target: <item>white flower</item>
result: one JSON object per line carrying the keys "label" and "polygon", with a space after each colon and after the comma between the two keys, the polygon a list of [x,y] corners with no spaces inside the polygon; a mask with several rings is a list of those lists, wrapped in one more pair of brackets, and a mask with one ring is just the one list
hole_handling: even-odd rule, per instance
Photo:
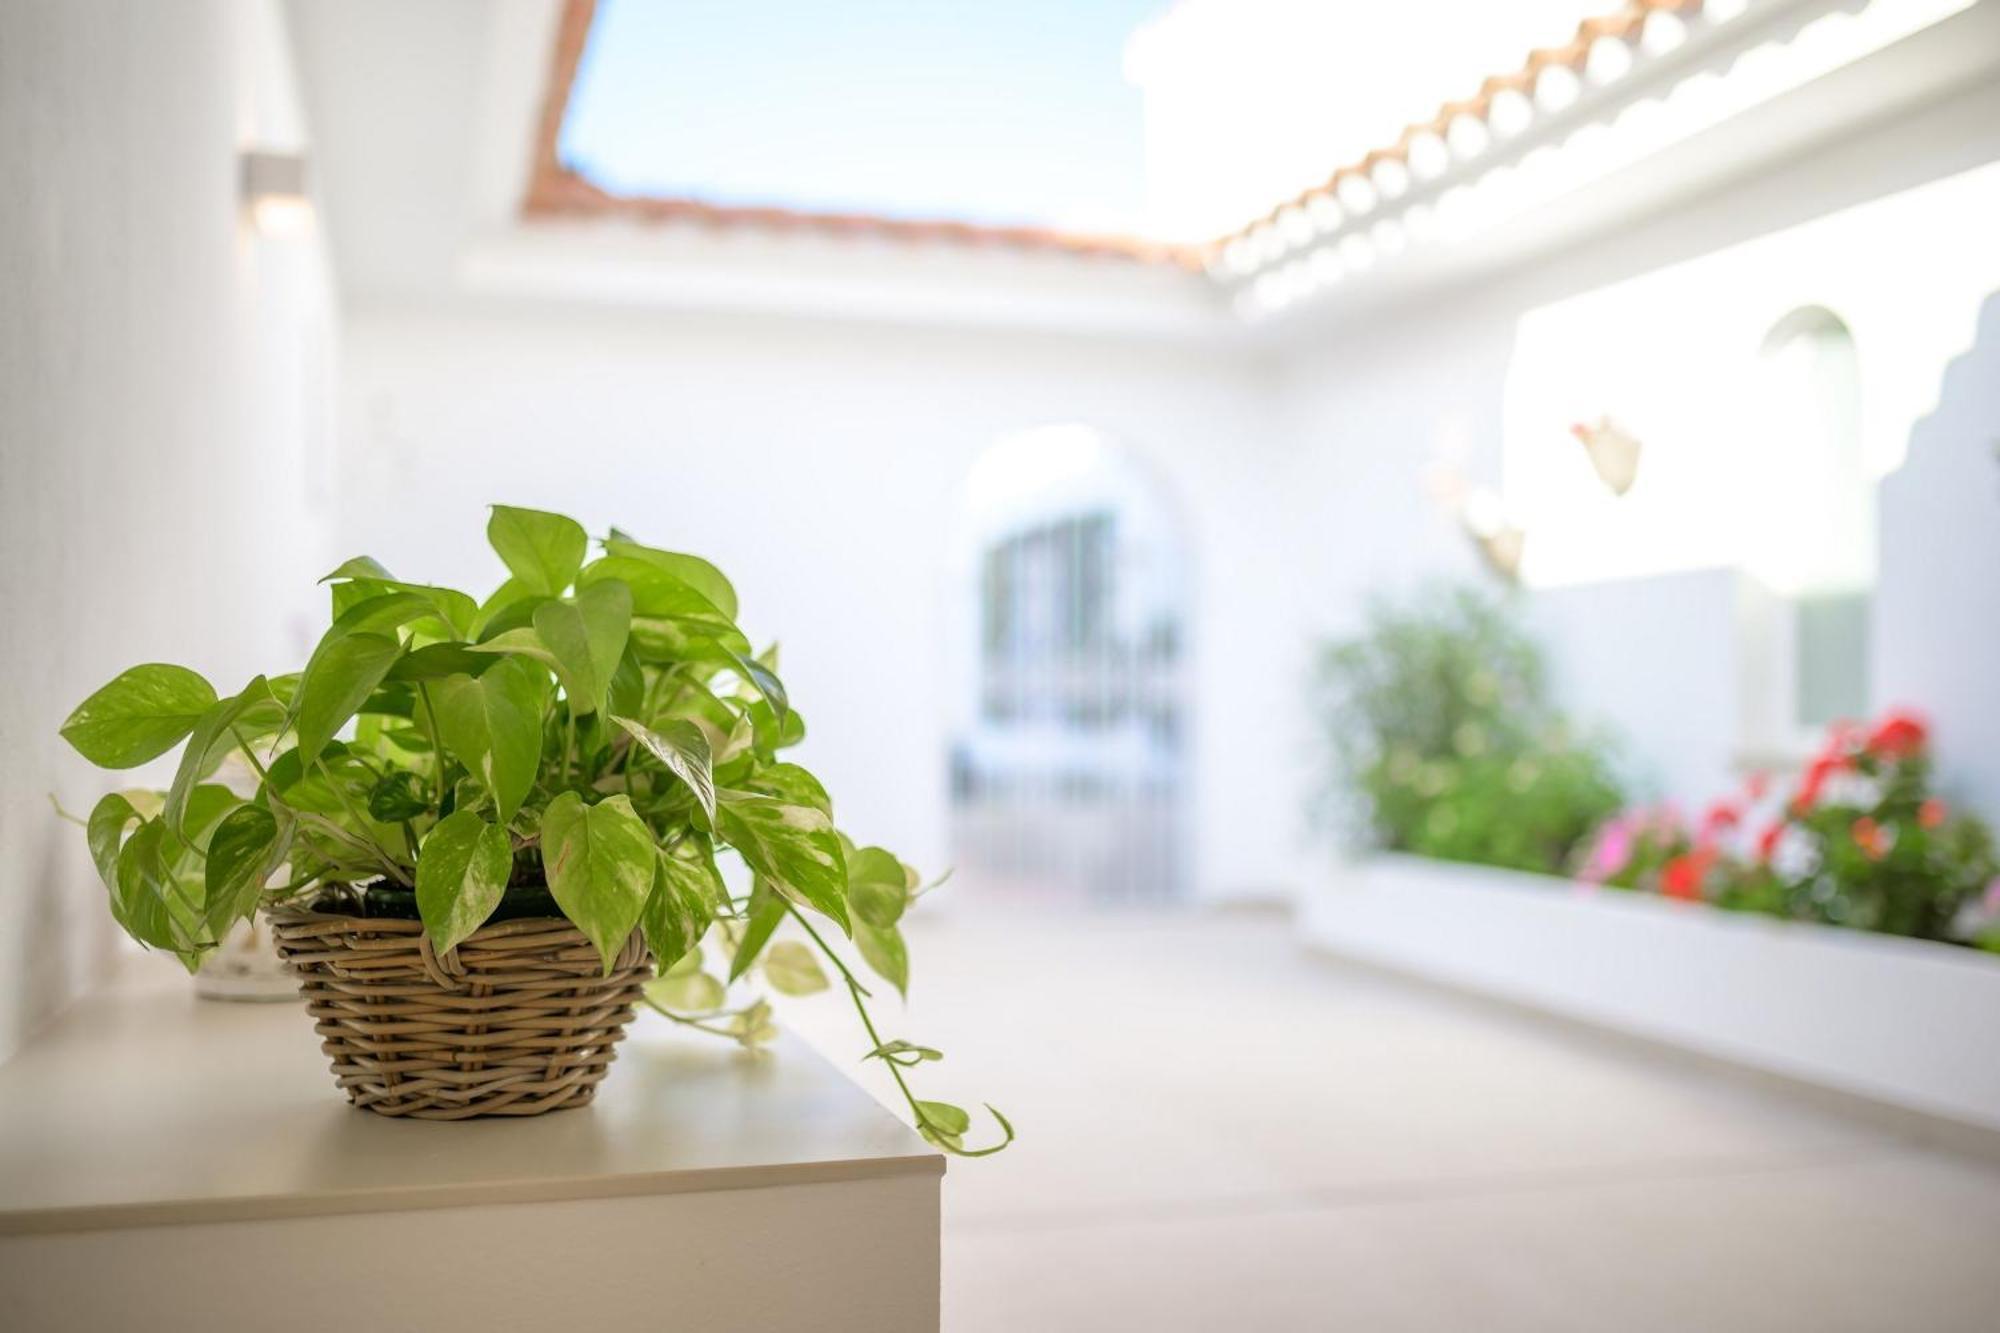
{"label": "white flower", "polygon": [[1771,865],[1774,872],[1785,880],[1802,880],[1816,873],[1822,860],[1816,839],[1795,825],[1787,825],[1772,852]]}

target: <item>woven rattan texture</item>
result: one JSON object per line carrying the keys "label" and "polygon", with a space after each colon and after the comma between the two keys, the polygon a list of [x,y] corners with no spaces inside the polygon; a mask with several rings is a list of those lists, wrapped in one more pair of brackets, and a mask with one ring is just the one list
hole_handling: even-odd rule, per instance
{"label": "woven rattan texture", "polygon": [[484,926],[445,955],[436,954],[419,921],[361,918],[288,909],[270,914],[278,951],[299,983],[337,1081],[354,1104],[384,1115],[454,1120],[485,1115],[525,1116],[586,1104],[605,1075],[653,968],[641,934],[634,932],[605,976],[596,950],[579,930],[561,919],[516,920]]}

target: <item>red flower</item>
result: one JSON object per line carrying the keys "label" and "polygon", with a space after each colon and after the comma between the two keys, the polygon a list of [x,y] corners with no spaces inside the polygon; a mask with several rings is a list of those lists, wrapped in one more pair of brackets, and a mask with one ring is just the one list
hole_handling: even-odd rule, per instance
{"label": "red flower", "polygon": [[1740,824],[1742,813],[1741,808],[1731,802],[1724,800],[1716,802],[1710,806],[1704,815],[1703,826],[1705,831],[1717,831],[1731,829]]}
{"label": "red flower", "polygon": [[1773,821],[1760,833],[1756,845],[1760,861],[1768,862],[1774,853],[1776,846],[1786,827],[1783,821]]}
{"label": "red flower", "polygon": [[1883,718],[1869,735],[1866,743],[1869,751],[1881,757],[1893,759],[1908,758],[1921,752],[1927,743],[1928,733],[1925,723],[1915,714],[1905,711],[1892,711]]}
{"label": "red flower", "polygon": [[1817,804],[1825,783],[1831,774],[1846,766],[1846,757],[1827,753],[1813,760],[1808,766],[1800,785],[1791,802],[1793,812],[1803,814]]}
{"label": "red flower", "polygon": [[1663,867],[1661,879],[1662,892],[1667,897],[1690,901],[1699,901],[1702,897],[1702,885],[1714,856],[1712,851],[1699,849],[1673,858]]}
{"label": "red flower", "polygon": [[1850,832],[1854,842],[1870,859],[1879,860],[1888,852],[1888,842],[1880,825],[1870,816],[1860,816],[1851,825]]}
{"label": "red flower", "polygon": [[1917,818],[1920,827],[1926,830],[1933,830],[1941,826],[1948,818],[1948,808],[1940,798],[1932,797],[1924,801],[1919,808]]}

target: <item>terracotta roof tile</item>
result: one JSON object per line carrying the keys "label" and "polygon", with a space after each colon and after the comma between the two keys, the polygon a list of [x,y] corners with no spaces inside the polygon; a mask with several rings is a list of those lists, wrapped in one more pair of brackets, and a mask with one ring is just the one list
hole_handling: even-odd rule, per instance
{"label": "terracotta roof tile", "polygon": [[1581,76],[1594,44],[1601,39],[1633,40],[1653,12],[1691,12],[1700,9],[1701,0],[1629,0],[1616,10],[1580,21],[1572,39],[1562,45],[1532,49],[1519,69],[1488,76],[1473,97],[1444,102],[1431,119],[1406,127],[1396,143],[1369,151],[1355,163],[1335,168],[1321,183],[1279,203],[1267,213],[1200,248],[1205,261],[1219,253],[1222,248],[1275,219],[1281,210],[1307,203],[1312,197],[1336,190],[1344,177],[1368,177],[1378,163],[1387,160],[1405,161],[1411,141],[1426,132],[1446,137],[1453,120],[1462,115],[1485,121],[1496,97],[1509,92],[1532,94],[1537,77],[1551,65],[1566,67]]}

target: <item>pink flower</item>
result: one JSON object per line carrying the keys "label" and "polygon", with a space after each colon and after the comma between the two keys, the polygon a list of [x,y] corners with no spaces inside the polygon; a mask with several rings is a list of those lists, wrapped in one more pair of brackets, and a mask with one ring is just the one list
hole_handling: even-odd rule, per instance
{"label": "pink flower", "polygon": [[1926,830],[1935,830],[1945,822],[1948,816],[1948,808],[1940,798],[1932,797],[1924,801],[1919,808],[1917,818],[1920,827]]}
{"label": "pink flower", "polygon": [[1634,842],[1634,834],[1630,821],[1621,817],[1610,822],[1600,831],[1582,875],[1586,882],[1602,882],[1623,869],[1631,858]]}

